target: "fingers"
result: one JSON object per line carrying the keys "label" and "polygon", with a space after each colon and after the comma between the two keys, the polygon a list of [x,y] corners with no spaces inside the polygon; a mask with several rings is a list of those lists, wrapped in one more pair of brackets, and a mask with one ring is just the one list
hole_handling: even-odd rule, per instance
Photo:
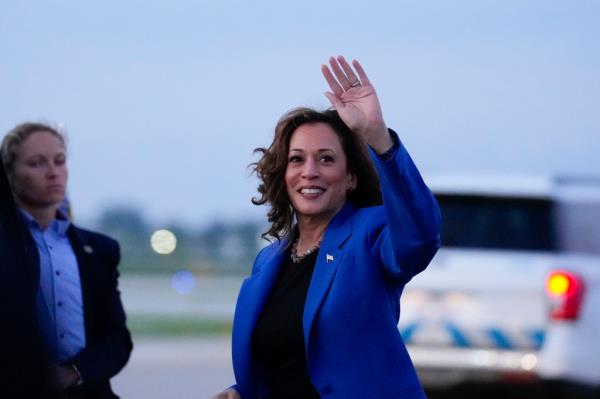
{"label": "fingers", "polygon": [[339,111],[340,110],[344,107],[343,103],[340,101],[338,96],[337,96],[333,93],[329,92],[325,92],[325,95],[329,100],[334,108]]}
{"label": "fingers", "polygon": [[[338,56],[338,58],[330,57],[329,62],[330,66],[322,65],[321,68],[323,74],[332,91],[335,96],[340,97],[344,92],[356,87],[365,86],[369,86],[370,84],[369,80],[361,65],[356,60],[352,62],[352,66],[347,62],[343,56]],[[356,74],[352,67],[353,65],[356,72]]]}
{"label": "fingers", "polygon": [[331,57],[329,60],[330,65],[337,79],[345,91],[349,90],[352,86],[349,80],[344,72],[340,66],[339,62],[338,60],[343,57],[339,56],[337,61],[335,58]]}
{"label": "fingers", "polygon": [[371,86],[371,84],[364,70],[361,65],[357,60],[353,60],[353,62],[352,63],[360,78],[360,80],[364,86]]}
{"label": "fingers", "polygon": [[241,397],[238,392],[232,389],[228,389],[211,398],[214,399],[240,399]]}
{"label": "fingers", "polygon": [[352,68],[348,63],[343,56],[338,56],[337,60],[341,66],[346,76],[346,78],[351,88],[352,87],[360,86],[361,82],[356,76]]}
{"label": "fingers", "polygon": [[323,74],[326,80],[334,94],[338,97],[342,95],[344,91],[344,90],[337,81],[333,75],[327,65],[322,65],[321,68]]}

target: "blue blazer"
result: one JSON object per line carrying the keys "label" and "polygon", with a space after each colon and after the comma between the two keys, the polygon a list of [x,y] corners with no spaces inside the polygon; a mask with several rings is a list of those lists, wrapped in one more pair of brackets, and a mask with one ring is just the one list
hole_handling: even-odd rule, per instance
{"label": "blue blazer", "polygon": [[[304,340],[309,374],[312,382],[323,398],[349,399],[356,398],[384,399],[407,398],[426,398],[397,327],[400,309],[399,298],[406,283],[427,266],[439,247],[440,217],[439,207],[404,147],[400,145],[392,159],[383,160],[371,150],[371,155],[380,179],[384,205],[359,209],[347,202],[328,226],[321,246],[308,292],[303,315]],[[288,241],[284,239],[264,248],[255,259],[251,276],[243,282],[237,302],[233,325],[232,354],[236,383],[233,387],[246,399],[263,397],[267,390],[262,373],[252,356],[252,337],[255,325],[276,281]]]}

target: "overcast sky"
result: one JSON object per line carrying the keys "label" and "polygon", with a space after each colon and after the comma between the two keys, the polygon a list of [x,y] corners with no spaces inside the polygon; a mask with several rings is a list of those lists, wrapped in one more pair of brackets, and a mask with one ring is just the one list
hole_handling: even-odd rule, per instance
{"label": "overcast sky", "polygon": [[70,194],[76,217],[89,226],[108,205],[123,204],[137,207],[156,223],[174,221],[194,226],[217,219],[260,218],[265,211],[250,204],[257,182],[246,167],[255,160],[252,149],[270,144],[273,127],[281,114],[296,106],[328,107],[319,66],[331,55],[343,54],[361,61],[380,95],[387,124],[397,130],[423,173],[480,172],[600,176],[600,1],[504,1],[292,1],[114,1],[4,1],[0,7],[0,129],[3,133],[24,120],[40,120],[64,127],[69,137]]}

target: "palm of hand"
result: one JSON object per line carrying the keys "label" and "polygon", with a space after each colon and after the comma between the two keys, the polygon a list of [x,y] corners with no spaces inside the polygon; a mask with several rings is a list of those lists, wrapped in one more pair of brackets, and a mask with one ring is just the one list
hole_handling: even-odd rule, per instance
{"label": "palm of hand", "polygon": [[359,86],[351,88],[343,93],[339,98],[343,106],[338,109],[339,115],[349,128],[354,131],[365,134],[370,127],[379,123],[382,119],[382,114],[375,90],[372,86]]}
{"label": "palm of hand", "polygon": [[349,128],[363,137],[367,143],[382,149],[389,146],[389,138],[377,95],[361,65],[357,61],[353,61],[354,71],[343,56],[335,58],[331,57],[329,61],[330,67],[322,65],[321,70],[332,91],[324,93],[337,111],[340,117]]}

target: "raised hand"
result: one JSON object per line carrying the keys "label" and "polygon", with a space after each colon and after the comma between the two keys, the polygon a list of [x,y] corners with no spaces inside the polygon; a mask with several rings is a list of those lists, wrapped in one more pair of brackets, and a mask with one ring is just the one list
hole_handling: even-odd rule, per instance
{"label": "raised hand", "polygon": [[321,70],[332,91],[325,94],[344,122],[352,131],[362,135],[367,142],[380,154],[392,147],[393,143],[383,119],[381,108],[376,92],[359,62],[354,60],[352,64],[354,71],[342,55],[336,58],[332,57],[329,60],[330,67],[322,65]]}

